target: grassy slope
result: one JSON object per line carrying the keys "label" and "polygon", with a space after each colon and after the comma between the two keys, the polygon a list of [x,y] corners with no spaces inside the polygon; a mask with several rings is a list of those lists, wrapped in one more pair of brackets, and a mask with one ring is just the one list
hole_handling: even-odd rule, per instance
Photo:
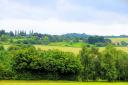
{"label": "grassy slope", "polygon": [[[56,42],[48,44],[51,46],[64,46],[77,47],[81,47],[84,43],[83,42],[79,42],[73,43],[72,44],[69,42]],[[123,41],[128,42],[128,38],[107,38],[113,41],[111,42],[119,42]]]}
{"label": "grassy slope", "polygon": [[[56,49],[66,52],[72,52],[76,54],[78,54],[81,49],[82,48],[72,47],[68,47],[54,46],[48,46],[40,45],[36,45],[34,46],[38,49],[39,48],[42,50],[55,49]],[[128,47],[116,47],[117,49],[122,50],[126,52],[128,52]],[[102,51],[106,48],[103,47],[98,48],[101,50],[99,51]]]}
{"label": "grassy slope", "polygon": [[[80,47],[73,47],[59,46],[54,46],[40,45],[33,45],[38,49],[45,50],[52,49],[56,49],[66,52],[72,52],[76,54],[78,54],[81,49]],[[128,52],[128,47],[116,47],[117,49],[122,50],[126,52]],[[101,47],[99,48],[101,52],[102,51],[106,48],[104,47]],[[11,45],[4,45],[5,49],[6,49]]]}
{"label": "grassy slope", "polygon": [[37,49],[40,48],[38,49],[45,50],[52,49],[56,49],[66,52],[72,52],[76,54],[78,54],[81,48],[71,47],[67,47],[55,46],[50,46],[38,45],[34,45]]}
{"label": "grassy slope", "polygon": [[128,83],[124,82],[110,82],[112,83],[108,82],[79,82],[65,81],[47,81],[49,80],[43,81],[17,81],[19,80],[15,81],[16,80],[12,81],[0,81],[0,84],[3,85],[128,85]]}
{"label": "grassy slope", "polygon": [[108,38],[112,40],[112,42],[119,42],[124,41],[128,42],[128,38]]}
{"label": "grassy slope", "polygon": [[65,42],[53,42],[55,43],[50,43],[49,46],[60,46],[64,47],[62,46],[75,47],[80,47],[86,43],[80,42],[73,43]]}

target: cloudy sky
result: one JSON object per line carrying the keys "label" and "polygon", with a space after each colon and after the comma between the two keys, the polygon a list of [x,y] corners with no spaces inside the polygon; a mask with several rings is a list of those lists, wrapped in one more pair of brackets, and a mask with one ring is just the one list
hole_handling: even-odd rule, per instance
{"label": "cloudy sky", "polygon": [[85,33],[89,34],[106,35],[114,35],[127,34],[128,36],[128,0],[0,0],[0,29],[4,29],[8,31],[17,29],[22,30],[26,30],[28,31],[32,29],[36,32],[52,34],[56,34],[75,33]]}

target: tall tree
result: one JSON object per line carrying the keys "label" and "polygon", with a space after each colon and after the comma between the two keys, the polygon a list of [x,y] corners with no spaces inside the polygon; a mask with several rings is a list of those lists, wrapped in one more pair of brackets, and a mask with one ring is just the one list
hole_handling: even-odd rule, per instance
{"label": "tall tree", "polygon": [[83,78],[83,80],[88,80],[86,81],[91,80],[96,80],[97,78],[97,72],[96,74],[97,70],[96,72],[97,68],[96,66],[97,66],[96,62],[97,64],[97,60],[99,56],[99,54],[98,49],[94,47],[91,47],[83,46],[82,51],[81,49],[80,54],[81,62],[84,68],[84,70],[82,74]]}
{"label": "tall tree", "polygon": [[112,45],[108,45],[110,46],[107,46],[105,50],[104,49],[103,54],[102,58],[103,58],[101,62],[102,62],[102,67],[103,73],[102,77],[106,77],[104,78],[110,81],[113,81],[117,79],[117,75],[116,62],[117,51],[116,48],[115,49]]}

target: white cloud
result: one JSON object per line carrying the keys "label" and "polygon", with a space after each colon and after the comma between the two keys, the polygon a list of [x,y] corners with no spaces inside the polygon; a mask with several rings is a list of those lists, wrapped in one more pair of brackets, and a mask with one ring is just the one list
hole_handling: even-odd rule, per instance
{"label": "white cloud", "polygon": [[1,17],[5,19],[6,18],[21,18],[36,19],[43,19],[48,17],[54,15],[54,11],[41,7],[35,6],[37,7],[33,7],[33,6],[20,3],[17,1],[17,2],[14,0],[0,0],[0,13],[1,11],[0,16]]}
{"label": "white cloud", "polygon": [[7,0],[0,0],[0,4],[8,4],[9,1]]}
{"label": "white cloud", "polygon": [[56,7],[57,11],[61,12],[64,11],[64,12],[67,11],[67,12],[70,11],[75,11],[80,9],[80,6],[79,6],[72,4],[71,4],[70,0],[57,0],[57,6]]}
{"label": "white cloud", "polygon": [[[113,34],[116,35],[123,34],[127,34],[128,32],[128,15],[123,14],[110,11],[106,11],[97,9],[93,7],[86,6],[82,7],[82,6],[75,5],[69,2],[69,0],[57,0],[57,8],[55,9],[54,10],[36,6],[37,7],[35,7],[28,5],[24,5],[15,1],[10,0],[0,0],[0,9],[1,13],[0,14],[0,18],[2,18],[0,21],[0,29],[13,30],[13,31],[17,29],[27,30],[28,31],[32,29],[37,32],[47,33],[56,34],[72,33],[74,32],[92,34],[105,35],[109,35]],[[87,14],[94,18],[95,19],[91,19],[88,21],[81,21],[73,20],[75,21],[65,20],[63,19],[64,17],[60,15],[60,17],[58,17],[59,12],[60,13],[65,13],[62,15],[66,15],[64,14],[72,11],[77,15],[77,13],[80,14],[78,17],[74,17],[74,18],[78,18],[82,16],[84,17],[84,14],[81,13],[83,13]],[[86,18],[87,17],[83,18],[86,19]],[[70,15],[69,17],[71,17]],[[60,18],[61,17],[63,18]]]}
{"label": "white cloud", "polygon": [[26,30],[28,31],[32,29],[37,32],[47,33],[54,34],[61,34],[73,32],[84,33],[92,34],[107,35],[116,34],[114,35],[123,34],[127,34],[128,32],[128,28],[127,30],[128,24],[118,24],[106,25],[98,24],[91,22],[72,22],[62,21],[58,19],[52,19],[39,21],[31,20],[24,20],[20,19],[22,20],[13,19],[9,19],[11,20],[6,20],[0,21],[1,25],[1,28],[7,29],[8,31],[10,30],[21,29]]}

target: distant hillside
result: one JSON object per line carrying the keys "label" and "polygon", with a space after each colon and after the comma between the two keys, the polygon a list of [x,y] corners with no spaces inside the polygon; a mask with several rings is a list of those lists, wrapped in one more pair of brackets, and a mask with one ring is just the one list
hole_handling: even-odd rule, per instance
{"label": "distant hillside", "polygon": [[[100,36],[98,35],[93,35],[82,33],[84,34],[76,33],[66,33],[68,34],[64,34],[61,36],[67,37],[74,38],[72,37],[81,38],[88,38],[90,36]],[[110,36],[102,36],[105,38],[128,38],[128,35],[123,35],[115,36],[117,35],[114,35]]]}
{"label": "distant hillside", "polygon": [[75,37],[76,38],[87,38],[92,35],[88,35],[84,33],[83,34],[75,33],[68,33],[61,36],[71,38]]}
{"label": "distant hillside", "polygon": [[[84,43],[90,44],[98,46],[105,46],[111,43],[112,44],[114,43],[115,45],[115,42],[112,41],[116,41],[116,42],[116,46],[118,42],[118,45],[122,46],[122,43],[123,43],[123,46],[127,46],[128,44],[128,42],[125,42],[128,41],[128,37],[127,35],[113,36],[103,36],[93,35],[82,33],[83,34],[77,33],[70,33],[59,35],[44,34],[40,33],[33,32],[32,29],[28,34],[26,31],[22,30],[18,30],[7,32],[4,30],[0,30],[0,43],[3,44],[13,43],[14,44],[41,44],[48,45],[48,44],[52,45],[56,45],[60,44],[65,46],[78,46]],[[121,43],[117,41],[126,41]]]}

